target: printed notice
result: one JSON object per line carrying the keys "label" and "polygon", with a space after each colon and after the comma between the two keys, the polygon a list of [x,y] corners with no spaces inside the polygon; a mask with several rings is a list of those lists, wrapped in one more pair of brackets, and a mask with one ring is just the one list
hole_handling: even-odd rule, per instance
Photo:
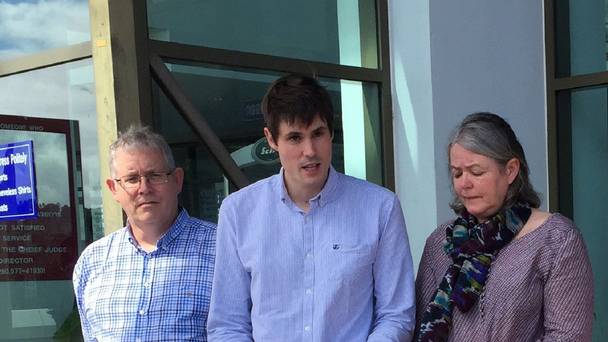
{"label": "printed notice", "polygon": [[[74,176],[79,172],[73,157],[79,155],[76,149],[78,139],[72,139],[72,134],[78,130],[77,122],[64,120],[0,115],[0,282],[70,280],[78,256],[77,223],[78,194],[75,189],[81,188],[80,184],[76,184]],[[83,210],[83,221],[88,213]]]}
{"label": "printed notice", "polygon": [[77,257],[77,250],[72,241],[72,226],[69,207],[55,204],[42,204],[38,209],[38,218],[29,220],[9,221],[0,222],[0,281],[31,280],[51,280],[70,279],[72,270]]}
{"label": "printed notice", "polygon": [[29,219],[37,217],[37,203],[35,177],[33,145],[33,141],[24,141],[0,145],[0,221],[9,220]]}

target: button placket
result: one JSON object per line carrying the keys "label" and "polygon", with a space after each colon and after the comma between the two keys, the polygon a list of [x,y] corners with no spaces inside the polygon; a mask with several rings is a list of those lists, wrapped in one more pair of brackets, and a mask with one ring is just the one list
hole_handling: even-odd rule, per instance
{"label": "button placket", "polygon": [[302,214],[302,234],[304,241],[304,253],[303,257],[304,267],[303,292],[303,309],[303,327],[305,338],[305,340],[312,340],[312,324],[313,320],[314,298],[313,292],[314,286],[314,274],[315,270],[314,259],[314,229],[312,223],[312,219],[309,212],[308,214]]}

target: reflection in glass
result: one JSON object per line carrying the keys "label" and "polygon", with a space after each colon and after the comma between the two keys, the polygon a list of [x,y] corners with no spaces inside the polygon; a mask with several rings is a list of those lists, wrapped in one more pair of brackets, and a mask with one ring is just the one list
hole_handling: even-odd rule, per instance
{"label": "reflection in glass", "polygon": [[[33,141],[33,163],[35,167],[38,209],[38,217],[33,219],[2,221],[0,227],[0,260],[0,299],[4,293],[10,294],[8,304],[3,306],[11,316],[9,320],[0,320],[1,329],[5,334],[2,338],[22,340],[29,338],[48,338],[54,335],[73,312],[71,275],[78,253],[78,248],[76,227],[77,216],[82,216],[82,210],[78,214],[73,202],[72,177],[76,170],[69,168],[72,162],[69,151],[78,150],[78,146],[68,146],[71,140],[66,134],[51,132],[52,128],[40,119],[24,119],[19,123],[14,123],[15,116],[1,116],[0,121],[2,126],[12,128],[0,130],[0,144],[29,140]],[[42,131],[31,131],[35,124]],[[62,121],[65,128],[69,130],[69,123]]]}
{"label": "reflection in glass", "polygon": [[[8,139],[34,140],[34,144],[40,216],[33,223],[45,227],[44,234],[24,234],[32,237],[32,244],[45,248],[38,253],[57,253],[58,257],[49,257],[44,260],[50,263],[44,277],[35,280],[7,281],[0,282],[0,340],[38,341],[74,337],[80,334],[77,313],[74,306],[71,274],[76,255],[91,241],[103,235],[99,155],[97,140],[97,122],[92,65],[90,59],[21,74],[0,78],[0,114],[5,119],[0,125],[0,144]],[[52,133],[36,122],[46,118],[58,119],[69,127],[70,140],[63,134]],[[6,123],[21,116],[28,120],[27,130]],[[0,257],[7,257],[6,250]],[[6,230],[12,229],[8,223]],[[62,261],[56,258],[69,258]]]}
{"label": "reflection in glass", "polygon": [[608,333],[608,294],[605,290],[608,286],[608,272],[604,262],[608,259],[608,231],[605,226],[608,221],[608,179],[607,175],[608,165],[608,88],[600,87],[598,88],[589,88],[573,91],[563,91],[558,94],[559,107],[558,114],[559,173],[560,177],[559,192],[560,210],[572,218],[583,234],[591,261],[595,280],[595,320],[593,329],[594,341],[604,341]]}
{"label": "reflection in glass", "polygon": [[0,60],[13,58],[49,49],[62,47],[83,42],[90,40],[88,0],[29,0],[27,1],[0,1]]}
{"label": "reflection in glass", "polygon": [[84,207],[92,211],[95,239],[103,235],[103,229],[101,223],[101,193],[99,169],[107,165],[99,165],[99,155],[97,133],[97,121],[92,64],[91,59],[75,62],[16,75],[0,78],[0,114],[35,117],[73,120],[79,123],[81,153],[78,157],[82,160],[83,169],[82,173],[76,176],[82,178],[83,189],[79,189],[79,196],[83,197]]}
{"label": "reflection in glass", "polygon": [[147,0],[149,35],[152,39],[239,51],[250,52],[361,67],[378,68],[375,0],[335,1],[320,0],[300,1],[267,0],[255,2],[244,0],[210,0],[206,1],[186,0],[163,1],[159,0]]}
{"label": "reflection in glass", "polygon": [[555,30],[556,76],[563,77],[598,72],[607,70],[608,34],[607,28],[608,0],[588,0],[584,1],[570,0],[555,0]]}
{"label": "reflection in glass", "polygon": [[[261,100],[271,82],[278,78],[278,74],[268,72],[235,70],[212,66],[193,66],[173,64],[167,66],[187,95],[207,121],[237,163],[252,182],[277,173],[280,168],[278,156],[270,150],[263,138],[263,116],[260,109]],[[382,185],[382,157],[380,133],[379,91],[375,84],[341,80],[319,79],[329,92],[336,112],[333,151],[333,165],[338,171],[377,183]],[[176,163],[185,168],[186,178],[180,201],[193,215],[213,221],[217,221],[217,210],[224,197],[236,189],[226,181],[223,173],[210,154],[159,88],[154,87],[154,125],[169,142],[176,156]]]}

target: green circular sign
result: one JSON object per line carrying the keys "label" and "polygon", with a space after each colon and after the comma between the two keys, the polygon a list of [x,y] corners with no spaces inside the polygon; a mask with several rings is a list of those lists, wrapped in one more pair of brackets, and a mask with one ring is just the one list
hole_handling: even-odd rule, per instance
{"label": "green circular sign", "polygon": [[279,158],[278,153],[270,147],[266,139],[267,138],[262,138],[255,142],[252,148],[252,155],[253,159],[260,163],[265,164],[272,164],[277,162]]}

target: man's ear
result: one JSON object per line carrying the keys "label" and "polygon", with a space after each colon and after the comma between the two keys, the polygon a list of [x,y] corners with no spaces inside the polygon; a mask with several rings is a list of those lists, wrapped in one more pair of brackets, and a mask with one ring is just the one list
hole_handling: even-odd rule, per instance
{"label": "man's ear", "polygon": [[181,193],[183,184],[184,176],[184,170],[180,167],[176,167],[174,171],[174,174],[178,191],[178,193]]}
{"label": "man's ear", "polygon": [[512,158],[512,159],[508,161],[505,167],[505,170],[508,177],[508,183],[511,184],[515,180],[518,175],[520,171],[520,161],[516,158]]}
{"label": "man's ear", "polygon": [[274,139],[270,131],[267,127],[264,127],[264,134],[266,138],[269,145],[273,150],[278,151],[278,145]]}
{"label": "man's ear", "polygon": [[108,190],[114,194],[116,191],[116,184],[114,180],[109,178],[107,180],[106,178],[106,183]]}
{"label": "man's ear", "polygon": [[116,196],[117,194],[116,183],[117,182],[112,179],[108,178],[107,180],[106,178],[106,184],[108,189],[111,193],[114,199],[118,202],[118,200]]}

